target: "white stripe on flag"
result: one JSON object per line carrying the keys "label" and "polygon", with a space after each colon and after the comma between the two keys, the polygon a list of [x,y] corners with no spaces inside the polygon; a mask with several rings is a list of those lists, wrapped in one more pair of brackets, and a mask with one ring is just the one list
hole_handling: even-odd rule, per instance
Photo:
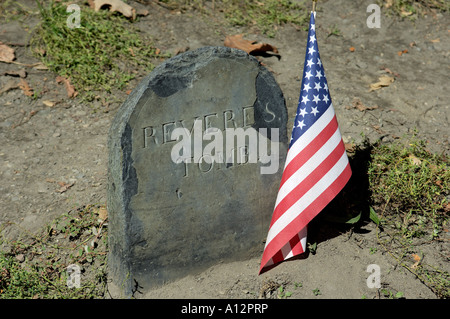
{"label": "white stripe on flag", "polygon": [[323,159],[327,158],[330,153],[338,146],[342,139],[339,129],[337,128],[333,135],[331,137],[314,155],[310,157],[306,163],[302,166],[293,174],[290,177],[281,187],[278,194],[276,203],[274,207],[277,207],[280,201],[286,196],[306,178],[321,164]]}
{"label": "white stripe on flag", "polygon": [[[282,247],[281,252],[282,250],[283,259],[285,260],[294,256],[294,255],[290,241],[289,241]],[[306,251],[307,230],[307,227],[305,227],[295,236],[298,236],[303,251]],[[272,265],[273,263],[273,259],[271,259]]]}
{"label": "white stripe on flag", "polygon": [[315,139],[330,122],[335,116],[335,112],[332,103],[328,108],[316,122],[296,141],[291,147],[288,152],[286,160],[285,169],[292,159],[302,150]]}
{"label": "white stripe on flag", "polygon": [[281,215],[270,228],[266,242],[266,246],[288,225],[306,208],[330,186],[335,181],[336,177],[340,175],[348,165],[348,159],[345,151],[344,151],[338,162],[310,189],[294,204]]}

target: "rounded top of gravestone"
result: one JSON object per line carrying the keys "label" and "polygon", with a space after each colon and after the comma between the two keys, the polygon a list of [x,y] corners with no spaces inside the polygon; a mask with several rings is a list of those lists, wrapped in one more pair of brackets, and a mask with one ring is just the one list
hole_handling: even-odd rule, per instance
{"label": "rounded top of gravestone", "polygon": [[257,66],[259,63],[256,59],[245,52],[241,50],[224,47],[204,47],[193,51],[189,51],[176,56],[168,60],[153,70],[149,79],[148,87],[153,89],[156,94],[161,97],[167,97],[186,87],[190,86],[195,78],[196,71],[210,63],[213,60],[220,59],[249,60]]}
{"label": "rounded top of gravestone", "polygon": [[[167,60],[155,68],[149,75],[144,78],[132,92],[119,110],[112,125],[111,130],[120,124],[124,124],[134,110],[139,101],[149,94],[147,90],[151,90],[158,98],[170,98],[178,92],[188,88],[192,88],[194,82],[208,76],[217,84],[216,89],[234,86],[238,88],[240,92],[231,90],[227,93],[234,95],[230,97],[235,102],[244,95],[256,89],[255,112],[255,122],[253,126],[256,130],[261,127],[271,128],[280,127],[280,142],[287,142],[286,126],[287,120],[287,111],[283,94],[272,74],[254,57],[239,49],[217,46],[208,46],[180,54]],[[220,94],[211,90],[203,90],[197,87],[196,93],[212,99],[218,99]],[[241,79],[247,77],[251,73],[255,74],[255,88],[246,87],[247,83]],[[198,71],[206,68],[210,74],[206,75]],[[270,110],[276,110],[275,114]]]}

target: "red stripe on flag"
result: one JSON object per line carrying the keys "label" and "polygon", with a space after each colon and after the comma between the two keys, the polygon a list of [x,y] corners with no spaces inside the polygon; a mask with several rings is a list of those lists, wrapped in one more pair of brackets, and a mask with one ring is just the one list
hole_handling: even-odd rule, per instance
{"label": "red stripe on flag", "polygon": [[306,208],[276,236],[266,245],[262,258],[261,266],[259,274],[265,271],[264,269],[266,264],[272,259],[274,264],[283,261],[284,257],[280,258],[281,248],[295,236],[298,236],[298,230],[306,227],[309,222],[341,191],[350,178],[351,174],[351,169],[348,163],[345,168],[332,184]]}
{"label": "red stripe on flag", "polygon": [[287,180],[304,164],[308,161],[310,157],[316,153],[326,142],[334,133],[338,127],[338,123],[335,115],[328,125],[318,134],[316,138],[309,143],[307,147],[306,147],[295,156],[285,168],[282,177],[280,188],[284,183]]}
{"label": "red stripe on flag", "polygon": [[275,209],[273,214],[272,219],[270,226],[272,226],[280,216],[294,204],[304,195],[309,191],[311,187],[315,185],[337,162],[345,151],[345,147],[342,141],[341,141],[334,150],[330,153],[328,157],[321,162],[308,176],[285,196],[278,204]]}

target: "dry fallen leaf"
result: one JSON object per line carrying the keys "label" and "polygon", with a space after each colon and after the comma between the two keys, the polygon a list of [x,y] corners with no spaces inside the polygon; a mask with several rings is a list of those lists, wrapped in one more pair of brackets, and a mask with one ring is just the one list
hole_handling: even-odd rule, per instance
{"label": "dry fallen leaf", "polygon": [[421,260],[421,257],[418,255],[414,253],[410,256],[412,256],[415,262],[411,267],[413,269],[417,268],[417,267],[419,264]]}
{"label": "dry fallen leaf", "polygon": [[449,203],[444,207],[444,211],[446,212],[450,212],[450,203]]}
{"label": "dry fallen leaf", "polygon": [[355,151],[355,144],[353,143],[344,143],[345,149],[347,152],[352,153]]}
{"label": "dry fallen leaf", "polygon": [[278,50],[275,46],[265,43],[259,43],[255,41],[247,40],[243,39],[243,34],[239,34],[237,35],[227,36],[224,42],[225,46],[242,50],[248,53],[253,55],[262,54],[270,52],[273,52],[273,54],[278,55]]}
{"label": "dry fallen leaf", "polygon": [[145,16],[149,15],[149,11],[146,9],[139,9],[136,11],[136,15],[141,16]]}
{"label": "dry fallen leaf", "polygon": [[101,8],[106,7],[110,7],[110,11],[113,12],[118,12],[122,14],[126,17],[131,19],[134,20],[136,19],[136,10],[131,6],[127,4],[120,0],[92,0],[94,1],[90,1],[90,5],[95,11],[99,11]]}
{"label": "dry fallen leaf", "polygon": [[395,78],[394,77],[386,76],[383,76],[379,77],[379,82],[374,83],[370,84],[370,90],[368,91],[373,91],[381,88],[384,87],[388,86],[392,83],[393,83]]}
{"label": "dry fallen leaf", "polygon": [[19,88],[22,89],[23,93],[27,96],[33,96],[33,89],[31,89],[27,82],[27,81],[22,78],[21,77],[19,84]]}
{"label": "dry fallen leaf", "polygon": [[408,53],[408,50],[406,49],[402,51],[398,51],[397,53],[400,57],[401,56],[406,53]]}
{"label": "dry fallen leaf", "polygon": [[355,108],[362,112],[364,111],[377,109],[378,107],[378,105],[372,106],[373,107],[368,107],[364,105],[363,104],[359,98],[354,98],[352,104],[352,106],[346,106],[346,110],[347,109]]}
{"label": "dry fallen leaf", "polygon": [[39,62],[37,63],[32,66],[34,68],[32,69],[41,70],[48,70],[48,67],[43,64],[42,62]]}
{"label": "dry fallen leaf", "polygon": [[99,217],[99,219],[101,219],[103,221],[107,219],[108,214],[107,213],[107,209],[105,207],[102,207],[98,208],[98,209],[97,213]]}
{"label": "dry fallen leaf", "polygon": [[13,49],[6,45],[0,42],[0,61],[3,62],[9,63],[13,61],[15,58],[15,56],[14,49]]}
{"label": "dry fallen leaf", "polygon": [[190,47],[188,46],[184,46],[186,47],[181,47],[176,49],[174,54],[175,56],[182,53],[189,51]]}
{"label": "dry fallen leaf", "polygon": [[381,67],[380,69],[385,71],[386,72],[395,76],[395,77],[399,77],[401,75],[398,73],[394,72],[388,68],[386,67]]}
{"label": "dry fallen leaf", "polygon": [[411,155],[410,153],[409,158],[411,161],[413,165],[420,166],[422,162],[421,160],[412,154]]}
{"label": "dry fallen leaf", "polygon": [[407,11],[403,8],[401,8],[400,15],[403,17],[409,16],[413,14],[413,12],[411,11]]}
{"label": "dry fallen leaf", "polygon": [[27,74],[25,70],[23,69],[18,70],[20,71],[16,71],[10,70],[12,71],[7,71],[3,72],[3,75],[12,76],[17,77],[26,78]]}
{"label": "dry fallen leaf", "polygon": [[56,105],[56,102],[51,101],[47,100],[43,100],[45,101],[42,101],[45,106],[52,107]]}
{"label": "dry fallen leaf", "polygon": [[68,189],[74,185],[74,182],[70,183],[60,182],[58,182],[58,185],[61,187],[55,192],[63,193],[68,190]]}
{"label": "dry fallen leaf", "polygon": [[74,97],[78,95],[78,92],[76,92],[74,87],[73,86],[70,82],[70,79],[65,78],[60,76],[57,76],[56,79],[56,83],[60,83],[63,82],[66,88],[67,94],[69,98],[72,97]]}
{"label": "dry fallen leaf", "polygon": [[14,79],[10,79],[0,90],[0,95],[1,95],[6,92],[12,89],[18,88],[19,86],[19,84]]}

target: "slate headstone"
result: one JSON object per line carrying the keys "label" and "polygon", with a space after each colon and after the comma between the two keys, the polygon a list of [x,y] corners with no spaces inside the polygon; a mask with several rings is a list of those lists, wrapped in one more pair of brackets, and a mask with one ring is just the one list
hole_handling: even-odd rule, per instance
{"label": "slate headstone", "polygon": [[[107,205],[109,220],[109,269],[113,285],[125,296],[145,291],[181,277],[201,271],[216,263],[246,259],[261,255],[269,226],[283,169],[287,145],[287,112],[283,95],[272,75],[255,58],[240,50],[223,47],[206,47],[179,55],[166,61],[156,68],[138,85],[118,111],[110,128],[108,144],[109,151]],[[245,147],[238,147],[239,135],[235,140],[230,155],[226,151],[225,132],[250,132],[249,127],[258,132],[258,143],[264,140],[269,149],[267,153],[278,157],[270,163],[261,151],[264,144],[259,144],[255,159],[249,136],[245,140]],[[214,162],[203,156],[195,158],[198,150],[202,152],[212,141],[223,142],[223,156],[219,147],[210,154],[219,155]],[[192,141],[198,137],[202,147],[182,148],[180,143]],[[177,129],[183,129],[193,139],[184,140],[182,135],[176,135]],[[178,153],[184,161],[173,158]],[[212,132],[208,139],[201,135]],[[271,166],[273,171],[261,171]]]}

